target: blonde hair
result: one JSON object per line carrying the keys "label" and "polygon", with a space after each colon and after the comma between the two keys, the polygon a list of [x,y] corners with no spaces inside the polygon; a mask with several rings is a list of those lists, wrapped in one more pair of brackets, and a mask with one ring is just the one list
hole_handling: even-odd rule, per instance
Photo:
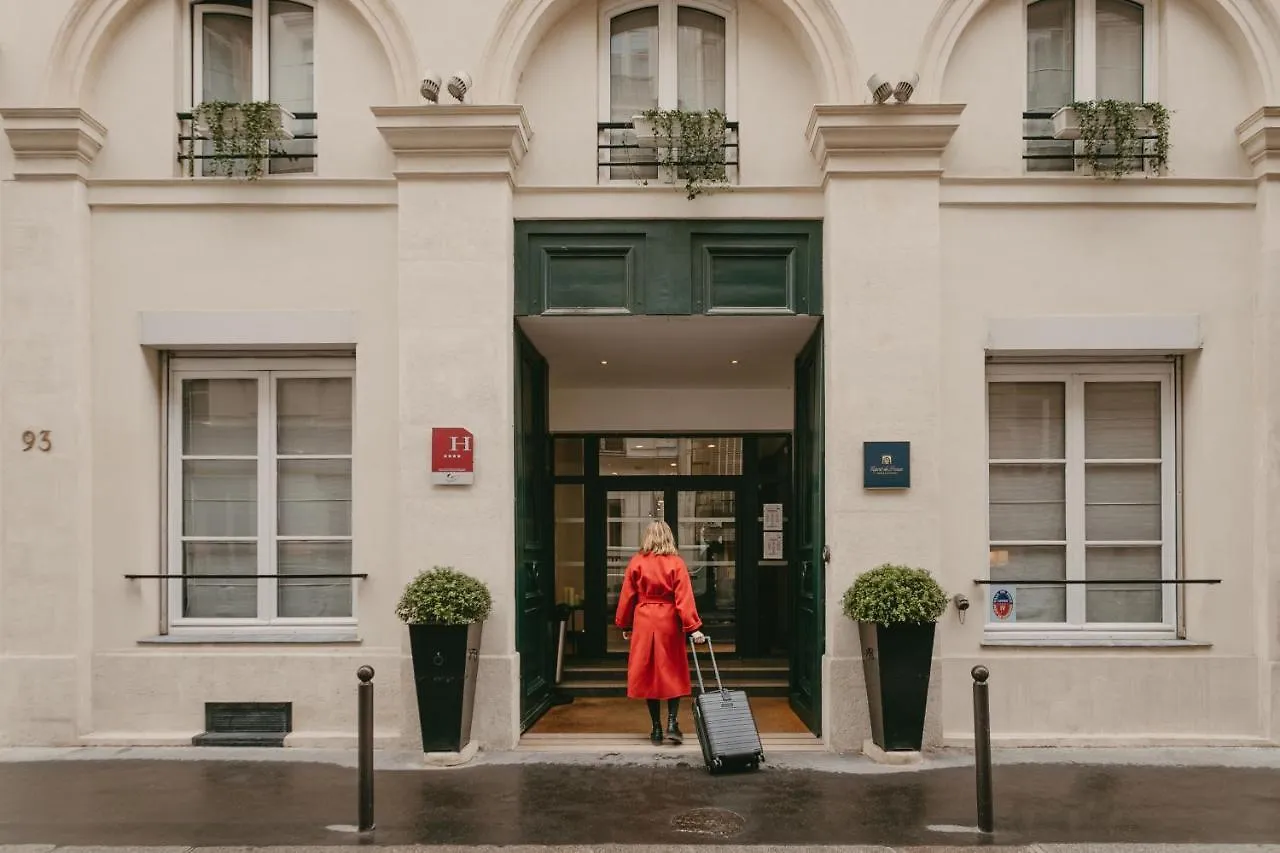
{"label": "blonde hair", "polygon": [[657,555],[673,555],[678,553],[676,547],[672,530],[666,522],[661,520],[655,520],[647,527],[643,540],[639,553]]}

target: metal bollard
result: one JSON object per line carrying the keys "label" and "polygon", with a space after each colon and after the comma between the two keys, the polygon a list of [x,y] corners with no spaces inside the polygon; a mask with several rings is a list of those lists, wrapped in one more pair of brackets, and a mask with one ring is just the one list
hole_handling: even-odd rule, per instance
{"label": "metal bollard", "polygon": [[976,666],[972,669],[975,740],[975,757],[978,827],[982,833],[994,832],[993,795],[990,729],[989,687],[987,683],[989,672],[985,666]]}
{"label": "metal bollard", "polygon": [[359,668],[356,675],[360,682],[358,689],[358,780],[359,798],[358,813],[359,817],[358,828],[359,833],[374,830],[374,768],[373,764],[374,688],[372,682],[375,672],[373,668],[366,665]]}

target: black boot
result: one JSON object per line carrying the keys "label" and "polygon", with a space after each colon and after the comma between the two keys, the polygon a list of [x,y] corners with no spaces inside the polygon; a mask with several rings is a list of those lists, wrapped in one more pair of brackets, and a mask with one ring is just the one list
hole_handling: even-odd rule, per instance
{"label": "black boot", "polygon": [[677,717],[673,715],[668,717],[666,735],[667,739],[671,740],[674,744],[679,745],[683,743],[683,736],[678,725]]}
{"label": "black boot", "polygon": [[655,745],[661,745],[664,739],[663,730],[660,723],[655,723],[653,726],[650,737],[651,742]]}
{"label": "black boot", "polygon": [[651,719],[652,727],[650,738],[651,742],[655,745],[661,745],[663,742],[663,731],[660,722],[660,701],[651,699],[646,702],[647,704]]}

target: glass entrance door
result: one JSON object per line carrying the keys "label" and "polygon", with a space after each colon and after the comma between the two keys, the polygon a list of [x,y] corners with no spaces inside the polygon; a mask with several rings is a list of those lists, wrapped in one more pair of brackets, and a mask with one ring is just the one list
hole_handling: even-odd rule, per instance
{"label": "glass entrance door", "polygon": [[736,490],[680,490],[677,499],[677,523],[673,525],[679,551],[689,568],[697,608],[704,623],[704,633],[711,637],[717,648],[726,653],[735,652],[737,623],[737,566],[738,562],[737,511],[738,502]]}
{"label": "glass entrance door", "polygon": [[642,543],[646,528],[654,519],[665,519],[666,492],[662,490],[611,490],[606,493],[605,519],[606,523],[605,550],[605,605],[606,649],[607,653],[626,653],[629,644],[622,637],[622,632],[614,626],[614,620],[627,565]]}

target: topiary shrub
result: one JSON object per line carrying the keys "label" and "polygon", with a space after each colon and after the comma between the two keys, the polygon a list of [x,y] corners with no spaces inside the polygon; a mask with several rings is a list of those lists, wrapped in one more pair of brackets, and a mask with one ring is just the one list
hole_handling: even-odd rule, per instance
{"label": "topiary shrub", "polygon": [[492,599],[488,588],[482,581],[448,567],[437,567],[419,573],[406,587],[396,609],[396,615],[406,624],[463,625],[484,621],[491,613]]}
{"label": "topiary shrub", "polygon": [[886,625],[897,624],[919,624],[936,622],[945,610],[948,601],[945,592],[926,570],[891,564],[884,564],[858,576],[843,597],[843,613],[854,621]]}

